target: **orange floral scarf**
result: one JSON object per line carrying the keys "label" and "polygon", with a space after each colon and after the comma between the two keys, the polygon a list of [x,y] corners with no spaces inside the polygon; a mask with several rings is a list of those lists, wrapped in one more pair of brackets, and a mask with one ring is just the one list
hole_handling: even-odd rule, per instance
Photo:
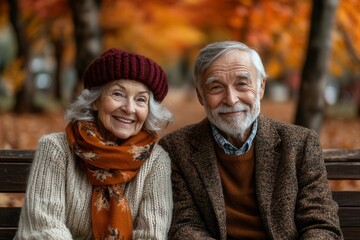
{"label": "orange floral scarf", "polygon": [[156,134],[142,130],[136,135],[124,140],[119,143],[105,140],[101,135],[95,123],[88,121],[78,121],[74,123],[69,123],[66,128],[67,139],[71,147],[75,153],[85,164],[89,181],[93,185],[92,200],[92,226],[95,239],[132,239],[133,222],[129,206],[124,194],[123,184],[133,179],[137,174],[141,166],[150,155],[157,139]]}

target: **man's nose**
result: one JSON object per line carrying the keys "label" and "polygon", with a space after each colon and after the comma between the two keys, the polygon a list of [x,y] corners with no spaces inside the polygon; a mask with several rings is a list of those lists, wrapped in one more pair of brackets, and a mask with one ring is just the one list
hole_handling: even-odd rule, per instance
{"label": "man's nose", "polygon": [[231,106],[235,105],[238,101],[238,96],[237,92],[233,89],[232,88],[228,88],[225,94],[224,99],[224,103],[228,105],[229,106]]}

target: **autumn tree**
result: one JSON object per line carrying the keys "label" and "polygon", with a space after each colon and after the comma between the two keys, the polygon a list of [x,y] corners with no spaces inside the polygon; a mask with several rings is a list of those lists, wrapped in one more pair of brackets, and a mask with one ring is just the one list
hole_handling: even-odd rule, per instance
{"label": "autumn tree", "polygon": [[101,53],[102,49],[102,43],[101,30],[99,26],[99,14],[100,2],[95,0],[79,0],[75,1],[69,0],[69,4],[71,8],[74,26],[74,31],[76,46],[76,55],[75,64],[77,71],[78,78],[78,82],[77,91],[79,91],[81,87],[82,81],[81,83],[82,76],[87,67],[91,61]]}
{"label": "autumn tree", "polygon": [[302,78],[296,114],[295,124],[307,127],[313,129],[318,132],[320,131],[322,124],[325,105],[325,101],[323,96],[326,83],[329,55],[331,47],[331,34],[332,28],[335,18],[335,13],[338,2],[338,0],[314,0],[311,21],[311,26],[306,58],[302,74]]}
{"label": "autumn tree", "polygon": [[[73,37],[73,31],[69,8],[67,0],[54,0],[50,1],[44,0],[38,0],[35,2],[28,0],[22,0],[26,3],[26,7],[32,14],[33,12],[32,18],[37,19],[36,23],[39,25],[36,31],[52,46],[52,50],[55,62],[55,66],[52,84],[51,91],[54,96],[55,100],[60,101],[62,100],[62,87],[61,76],[63,69],[64,56],[68,53],[69,44],[71,47],[71,42],[69,39]],[[46,43],[41,45],[43,49]]]}
{"label": "autumn tree", "polygon": [[[55,87],[55,97],[60,98],[62,62],[66,62],[67,66],[73,66],[74,62],[80,79],[88,63],[103,50],[112,47],[117,47],[141,53],[155,60],[165,67],[170,74],[170,81],[179,83],[189,78],[193,62],[200,48],[209,42],[227,40],[237,40],[257,49],[262,57],[266,70],[270,76],[269,81],[276,80],[285,81],[290,74],[298,79],[305,59],[307,46],[307,36],[309,31],[312,1],[308,0],[299,1],[287,0],[230,0],[224,1],[202,0],[155,0],[151,1],[131,0],[116,1],[110,0],[81,0],[77,1],[63,0],[18,0],[24,11],[13,20],[26,20],[25,31],[26,38],[18,38],[28,42],[26,46],[31,56],[40,55],[50,40],[51,50],[57,64],[54,75]],[[331,74],[337,77],[345,77],[357,71],[360,53],[359,48],[360,31],[353,31],[359,27],[360,22],[357,11],[360,0],[341,1],[334,35],[335,40],[331,60],[329,55]],[[294,93],[298,88],[297,81]],[[28,104],[32,101],[24,101]],[[81,85],[79,80],[78,89]],[[13,3],[18,1],[7,1]]]}
{"label": "autumn tree", "polygon": [[[22,18],[21,11],[20,3],[16,0],[8,0],[9,12],[9,19],[13,27],[16,36],[17,46],[18,47],[17,54],[17,58],[21,59],[22,64],[21,65],[21,69],[26,72],[28,72],[29,60],[29,54],[27,37],[24,24],[25,24]],[[33,86],[32,88],[31,80],[29,74],[26,74],[22,84],[20,88],[16,94],[15,107],[15,111],[19,113],[22,112],[26,112],[33,109],[32,102]]]}

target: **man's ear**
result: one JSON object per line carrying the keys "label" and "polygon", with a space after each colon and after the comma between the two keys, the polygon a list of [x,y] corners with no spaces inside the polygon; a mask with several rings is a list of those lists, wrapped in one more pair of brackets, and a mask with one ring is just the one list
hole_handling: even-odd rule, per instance
{"label": "man's ear", "polygon": [[261,80],[260,89],[259,91],[260,99],[262,99],[264,95],[265,91],[266,79],[265,78]]}
{"label": "man's ear", "polygon": [[203,98],[200,93],[197,87],[196,88],[197,97],[201,105],[204,106],[204,102],[202,101],[204,101]]}

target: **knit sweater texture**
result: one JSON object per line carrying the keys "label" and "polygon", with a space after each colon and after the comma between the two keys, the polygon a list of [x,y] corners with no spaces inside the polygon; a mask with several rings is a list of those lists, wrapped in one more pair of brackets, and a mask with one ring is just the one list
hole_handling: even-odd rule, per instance
{"label": "knit sweater texture", "polygon": [[238,239],[254,239],[252,240],[266,239],[266,234],[262,224],[255,193],[254,148],[254,143],[249,151],[241,155],[227,154],[216,144],[216,153],[218,160],[219,172],[222,184],[225,203],[227,236],[227,240]]}
{"label": "knit sweater texture", "polygon": [[[91,206],[92,186],[88,181],[87,176],[79,161],[75,157],[74,153],[70,150],[65,133],[54,133],[41,138],[35,155],[30,174],[24,203],[20,217],[18,230],[14,239],[26,240],[31,239],[67,239],[93,239],[91,223]],[[167,235],[171,222],[173,202],[170,176],[171,172],[169,156],[160,145],[156,145],[150,157],[142,166],[137,176],[125,186],[125,194],[129,203],[134,223],[133,239],[167,239]]]}

